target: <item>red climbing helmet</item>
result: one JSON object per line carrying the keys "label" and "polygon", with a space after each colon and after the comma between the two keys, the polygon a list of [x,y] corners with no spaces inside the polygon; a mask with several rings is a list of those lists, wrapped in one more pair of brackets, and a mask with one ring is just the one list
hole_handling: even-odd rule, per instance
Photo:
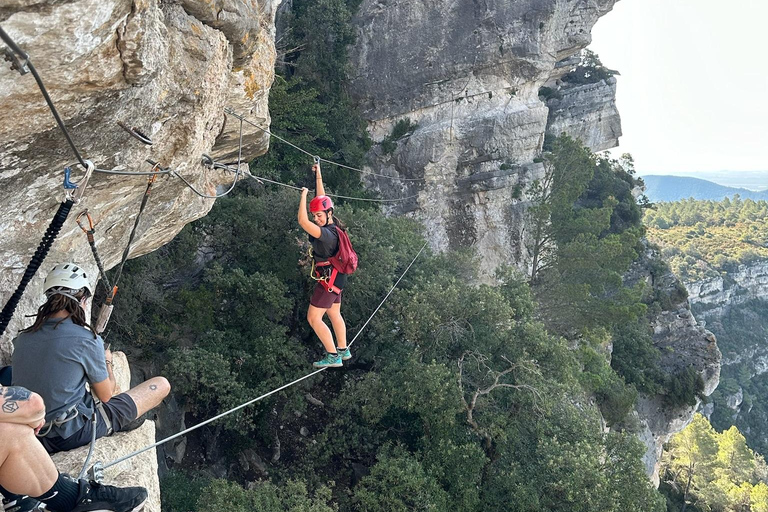
{"label": "red climbing helmet", "polygon": [[310,213],[314,213],[322,211],[326,211],[333,208],[333,203],[329,196],[324,195],[320,195],[313,198],[310,203],[309,207]]}

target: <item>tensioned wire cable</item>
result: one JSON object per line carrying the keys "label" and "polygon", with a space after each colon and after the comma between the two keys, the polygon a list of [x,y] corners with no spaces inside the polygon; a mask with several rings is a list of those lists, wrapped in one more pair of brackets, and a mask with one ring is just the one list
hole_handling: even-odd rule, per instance
{"label": "tensioned wire cable", "polygon": [[[365,198],[355,197],[326,193],[325,195],[332,197],[351,200],[371,202],[386,203],[399,202],[411,199],[418,198],[418,194],[413,195],[401,198],[391,199]],[[301,191],[303,188],[292,185],[273,180],[252,174],[249,170],[246,176],[260,182],[266,182],[285,187],[294,190]],[[230,172],[237,172],[232,167],[215,161],[208,155],[202,155],[206,165],[208,165],[215,169],[226,170]]]}
{"label": "tensioned wire cable", "polygon": [[[102,470],[113,466],[149,450],[186,434],[219,419],[255,403],[276,393],[322,372],[328,369],[326,367],[314,371],[282,386],[209,419],[155,443],[126,455],[99,467]],[[368,324],[390,296],[424,250],[429,242],[425,242],[416,255],[397,280],[383,299],[349,343],[348,346],[352,346]]]}
{"label": "tensioned wire cable", "polygon": [[[291,142],[275,134],[268,129],[253,122],[247,119],[243,116],[235,112],[230,108],[226,108],[225,112],[258,129],[283,142],[297,150],[313,158],[317,157],[316,156]],[[322,158],[318,157],[320,161],[343,168],[355,171],[365,175],[369,175],[393,180],[404,181],[411,181],[424,182],[425,178],[402,178],[394,176],[390,176],[360,169]]]}

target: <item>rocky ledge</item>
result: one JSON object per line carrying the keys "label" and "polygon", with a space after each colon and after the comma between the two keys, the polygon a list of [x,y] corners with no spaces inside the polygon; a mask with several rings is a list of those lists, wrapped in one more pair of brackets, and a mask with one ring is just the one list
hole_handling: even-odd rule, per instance
{"label": "rocky ledge", "polygon": [[[148,490],[149,496],[143,512],[161,512],[160,493],[156,452],[154,448],[104,471],[103,483],[122,487],[131,486],[142,486]],[[120,433],[97,440],[89,469],[95,462],[108,463],[132,452],[155,443],[155,423],[146,420],[142,427],[130,432]],[[89,446],[85,446],[75,450],[54,454],[53,460],[60,472],[75,476],[79,474],[87,457]],[[122,352],[113,352],[114,371],[119,390],[124,391],[130,388],[130,373],[126,357]]]}

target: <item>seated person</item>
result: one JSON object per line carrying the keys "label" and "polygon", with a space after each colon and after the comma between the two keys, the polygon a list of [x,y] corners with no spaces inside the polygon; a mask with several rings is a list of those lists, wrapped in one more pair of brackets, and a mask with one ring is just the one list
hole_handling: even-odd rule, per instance
{"label": "seated person", "polygon": [[[144,414],[161,403],[170,391],[170,385],[164,377],[155,377],[123,393],[115,395],[116,382],[112,370],[111,352],[104,348],[102,339],[94,333],[86,319],[86,305],[92,294],[92,289],[84,270],[74,263],[56,265],[45,279],[44,286],[46,301],[39,309],[33,325],[21,331],[15,340],[12,361],[14,386],[24,387],[41,395],[48,409],[44,425],[38,435],[48,453],[70,450],[90,443],[93,429],[92,413],[97,410],[96,438],[107,436],[115,432],[131,430],[141,425]],[[96,404],[86,388],[86,382],[100,403]]]}
{"label": "seated person", "polygon": [[44,425],[45,407],[42,398],[37,394],[20,387],[0,387],[0,491],[5,497],[3,507],[6,512],[28,512],[34,510],[42,510],[41,502],[50,510],[56,512],[83,512],[100,510],[115,512],[128,512],[141,510],[147,498],[147,490],[141,487],[120,488],[74,479],[58,473],[52,460],[35,437],[35,433]]}

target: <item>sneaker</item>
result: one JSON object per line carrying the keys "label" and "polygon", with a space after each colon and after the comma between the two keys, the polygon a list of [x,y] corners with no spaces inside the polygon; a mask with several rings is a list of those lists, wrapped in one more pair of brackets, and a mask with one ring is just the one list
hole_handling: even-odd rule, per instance
{"label": "sneaker", "polygon": [[334,367],[343,367],[341,356],[338,354],[334,354],[326,353],[326,356],[321,360],[313,363],[313,366],[317,368]]}
{"label": "sneaker", "polygon": [[44,510],[46,506],[45,504],[27,496],[23,496],[13,500],[3,500],[2,504],[4,512],[36,512]]}
{"label": "sneaker", "polygon": [[100,484],[94,481],[79,480],[80,490],[76,507],[70,512],[137,512],[143,508],[148,496],[146,489],[142,487],[133,487],[121,488]]}
{"label": "sneaker", "polygon": [[342,360],[346,361],[347,360],[351,359],[351,353],[349,349],[349,347],[343,349],[337,348],[337,351]]}

